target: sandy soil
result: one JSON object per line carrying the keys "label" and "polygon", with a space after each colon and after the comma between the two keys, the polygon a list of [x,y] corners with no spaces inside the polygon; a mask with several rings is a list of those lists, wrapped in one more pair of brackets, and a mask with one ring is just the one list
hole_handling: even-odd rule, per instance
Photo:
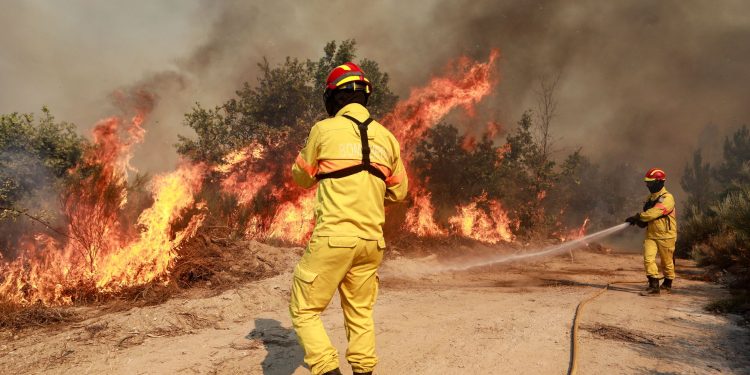
{"label": "sandy soil", "polygon": [[[489,373],[565,374],[569,363],[571,322],[577,303],[612,280],[641,280],[641,260],[637,254],[579,251],[574,254],[519,263],[488,266],[467,271],[432,274],[423,270],[440,268],[438,259],[390,260],[381,271],[382,288],[376,311],[380,374],[444,374]],[[4,374],[46,373],[53,374],[307,374],[286,310],[291,276],[288,272],[269,279],[238,285],[217,295],[195,292],[159,305],[109,313],[89,308],[80,311],[90,318],[79,323],[14,333],[0,332],[0,372]],[[737,325],[734,317],[711,314],[704,310],[704,305],[727,294],[717,285],[698,280],[701,271],[685,260],[677,264],[680,275],[672,295],[645,298],[636,294],[643,285],[619,285],[588,305],[581,322],[579,370],[581,374],[750,374],[750,331]],[[344,353],[346,345],[340,309],[336,297],[323,317],[335,345]],[[282,258],[290,271],[300,249],[278,249],[292,255]],[[342,356],[342,371],[351,373]]]}

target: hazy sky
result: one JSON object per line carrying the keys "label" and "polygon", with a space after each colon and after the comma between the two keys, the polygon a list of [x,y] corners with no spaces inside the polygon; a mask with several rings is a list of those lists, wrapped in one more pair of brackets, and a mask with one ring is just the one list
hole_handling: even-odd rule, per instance
{"label": "hazy sky", "polygon": [[107,96],[115,89],[150,82],[161,98],[149,125],[146,143],[139,148],[135,163],[142,169],[158,171],[170,169],[175,160],[176,133],[188,133],[181,118],[197,100],[207,107],[221,104],[246,80],[253,82],[257,64],[264,56],[277,63],[286,56],[317,59],[326,41],[356,38],[360,56],[375,59],[392,77],[392,85],[398,95],[406,97],[410,87],[422,84],[453,59],[462,55],[485,60],[491,48],[499,48],[502,56],[497,72],[502,79],[494,94],[480,106],[479,121],[497,120],[511,130],[522,112],[534,105],[534,87],[543,74],[561,74],[558,93],[559,111],[553,129],[561,155],[581,145],[585,153],[602,162],[629,162],[641,169],[659,165],[678,177],[692,150],[701,145],[717,146],[724,135],[750,119],[750,1],[587,1],[565,2],[529,1],[431,1],[407,2],[391,0],[361,4],[341,1],[277,1],[273,2],[173,0],[169,1],[4,1],[0,15],[0,112],[32,112],[47,104],[58,119],[76,122],[84,135],[97,119],[114,113]]}

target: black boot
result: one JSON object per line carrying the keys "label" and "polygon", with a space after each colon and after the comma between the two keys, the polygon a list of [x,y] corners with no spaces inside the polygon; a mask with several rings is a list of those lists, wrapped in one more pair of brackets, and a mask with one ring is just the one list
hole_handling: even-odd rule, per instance
{"label": "black boot", "polygon": [[649,284],[648,288],[640,293],[641,296],[650,296],[659,295],[660,293],[659,283],[659,279],[654,277],[648,276],[648,280]]}
{"label": "black boot", "polygon": [[661,284],[660,289],[666,293],[671,293],[672,283],[673,279],[664,278],[662,285]]}
{"label": "black boot", "polygon": [[336,369],[323,373],[323,375],[342,375],[342,374],[339,368],[336,368]]}

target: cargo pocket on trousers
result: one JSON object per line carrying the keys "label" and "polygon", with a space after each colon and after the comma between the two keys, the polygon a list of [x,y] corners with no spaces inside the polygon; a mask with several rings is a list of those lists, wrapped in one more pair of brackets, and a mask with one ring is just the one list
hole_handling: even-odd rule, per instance
{"label": "cargo pocket on trousers", "polygon": [[359,237],[329,237],[329,242],[328,240],[329,247],[334,248],[355,248],[359,241]]}
{"label": "cargo pocket on trousers", "polygon": [[293,291],[291,307],[293,313],[310,308],[315,306],[313,299],[314,282],[319,274],[308,270],[304,268],[299,264],[297,264],[294,269]]}

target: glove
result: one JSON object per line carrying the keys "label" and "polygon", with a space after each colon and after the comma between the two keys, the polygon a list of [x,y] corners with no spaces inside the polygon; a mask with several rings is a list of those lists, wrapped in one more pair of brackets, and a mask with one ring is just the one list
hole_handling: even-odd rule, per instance
{"label": "glove", "polygon": [[648,222],[640,221],[640,220],[635,224],[640,228],[646,228],[648,226]]}
{"label": "glove", "polygon": [[636,214],[632,216],[625,219],[625,223],[626,222],[632,226],[637,224],[640,222],[639,218],[639,214]]}

